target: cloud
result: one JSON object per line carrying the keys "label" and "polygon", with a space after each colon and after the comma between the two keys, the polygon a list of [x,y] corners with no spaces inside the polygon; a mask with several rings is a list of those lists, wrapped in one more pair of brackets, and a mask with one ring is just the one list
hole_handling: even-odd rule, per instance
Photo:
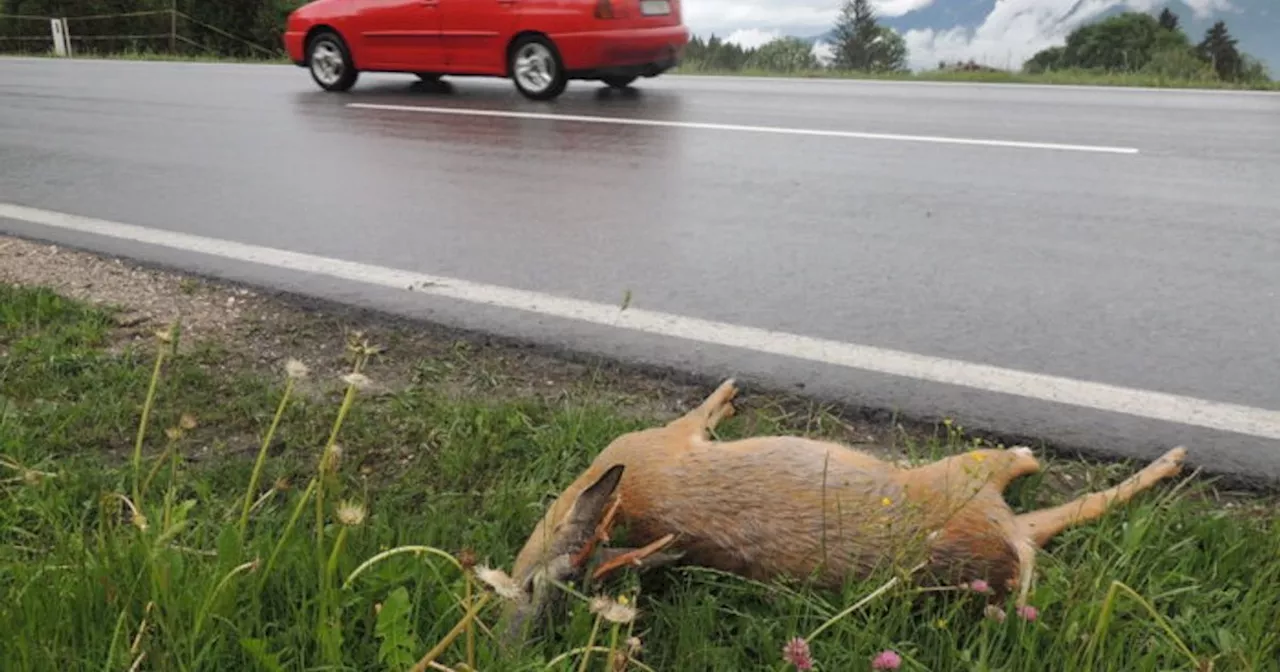
{"label": "cloud", "polygon": [[1212,15],[1216,12],[1236,9],[1230,0],[1182,0],[1183,3],[1190,7],[1197,18],[1206,18]]}
{"label": "cloud", "polygon": [[755,49],[784,35],[781,32],[776,30],[764,30],[756,28],[749,28],[735,31],[724,38],[725,42],[733,43],[746,49]]}
{"label": "cloud", "polygon": [[[1153,11],[1164,4],[1161,0],[1000,0],[977,28],[913,29],[903,34],[909,50],[909,66],[915,69],[936,67],[940,61],[973,60],[990,67],[1017,69],[1030,57],[1044,48],[1063,44],[1068,34],[1077,27],[1095,20],[1108,11],[1118,8],[1139,11]],[[1231,8],[1229,0],[1183,0],[1198,15]]]}
{"label": "cloud", "polygon": [[[842,4],[840,0],[685,0],[682,5],[684,21],[696,32],[725,34],[746,29],[792,32],[799,31],[815,34],[827,31],[835,24]],[[931,5],[937,0],[871,0],[877,14],[884,18],[894,18]],[[1213,2],[1219,0],[1199,0]]]}
{"label": "cloud", "polygon": [[[1062,44],[1072,30],[1114,9],[1154,11],[1167,4],[1167,0],[995,0],[993,8],[978,27],[964,27],[913,29],[903,33],[910,52],[909,65],[915,69],[936,67],[939,61],[973,60],[995,67],[1017,69],[1028,58],[1046,47]],[[841,0],[684,0],[683,11],[686,24],[698,34],[716,33],[745,47],[757,46],[781,35],[809,36],[824,33],[832,28],[838,18]],[[872,0],[880,17],[892,19],[938,4],[953,3],[959,0]],[[1234,9],[1233,0],[1180,0],[1198,19]]]}

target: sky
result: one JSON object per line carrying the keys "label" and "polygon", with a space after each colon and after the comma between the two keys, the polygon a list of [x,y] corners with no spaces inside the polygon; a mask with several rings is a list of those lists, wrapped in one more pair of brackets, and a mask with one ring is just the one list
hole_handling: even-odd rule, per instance
{"label": "sky", "polygon": [[[1181,17],[1184,28],[1195,41],[1214,19],[1223,18],[1244,49],[1270,63],[1273,76],[1280,75],[1280,0],[871,0],[881,20],[901,32],[910,50],[910,66],[915,69],[936,67],[939,61],[974,60],[991,66],[1016,69],[1038,50],[1061,43],[1072,29],[1118,11],[1131,10],[1154,12],[1167,5]],[[696,34],[719,34],[744,46],[757,46],[781,35],[814,36],[827,32],[838,17],[840,0],[683,0],[684,20]]]}

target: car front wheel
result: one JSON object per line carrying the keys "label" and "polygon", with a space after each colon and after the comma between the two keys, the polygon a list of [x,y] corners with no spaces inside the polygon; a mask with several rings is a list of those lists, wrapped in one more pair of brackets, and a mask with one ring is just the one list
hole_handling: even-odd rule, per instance
{"label": "car front wheel", "polygon": [[567,79],[559,53],[550,40],[541,36],[525,36],[514,44],[510,54],[509,70],[517,88],[522,95],[533,100],[551,100],[563,93],[567,86]]}
{"label": "car front wheel", "polygon": [[336,33],[324,32],[312,39],[309,45],[309,69],[314,80],[323,90],[335,92],[347,91],[355,84],[358,74],[346,45]]}

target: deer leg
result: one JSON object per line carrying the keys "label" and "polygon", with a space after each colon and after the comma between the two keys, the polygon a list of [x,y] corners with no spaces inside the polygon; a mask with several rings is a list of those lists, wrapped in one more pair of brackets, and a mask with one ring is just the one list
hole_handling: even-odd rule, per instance
{"label": "deer leg", "polygon": [[572,566],[581,567],[590,557],[599,543],[606,542],[610,540],[617,513],[621,503],[621,496],[615,496],[612,504],[601,520],[592,536],[583,547],[571,559]]}
{"label": "deer leg", "polygon": [[609,549],[602,551],[601,556],[604,561],[594,572],[592,576],[593,580],[599,580],[625,566],[632,566],[640,570],[650,569],[671,564],[677,561],[682,557],[683,553],[662,553],[662,549],[670,545],[675,539],[675,534],[669,534],[664,537],[644,547],[636,549],[624,548]]}
{"label": "deer leg", "polygon": [[1022,607],[1026,606],[1031,591],[1035,570],[1037,546],[1025,541],[1015,543],[1019,563],[1018,578],[1018,595],[1016,601],[1016,607]]}
{"label": "deer leg", "polygon": [[687,429],[693,433],[695,440],[704,441],[708,439],[708,432],[714,430],[718,423],[734,414],[735,410],[731,402],[738,392],[734,379],[727,379],[697,407],[669,424],[668,427]]}
{"label": "deer leg", "polygon": [[1074,525],[1099,519],[1118,504],[1123,504],[1160,481],[1178,474],[1187,451],[1182,446],[1172,450],[1117,486],[1107,490],[1086,495],[1066,504],[1020,515],[1015,519],[1022,535],[1037,546],[1042,546],[1057,534]]}
{"label": "deer leg", "polygon": [[998,492],[1003,492],[1012,480],[1040,471],[1041,465],[1028,447],[1017,447],[1009,449],[976,449],[916,467],[912,471],[922,480],[959,496],[966,492],[975,493],[987,487],[993,487]]}

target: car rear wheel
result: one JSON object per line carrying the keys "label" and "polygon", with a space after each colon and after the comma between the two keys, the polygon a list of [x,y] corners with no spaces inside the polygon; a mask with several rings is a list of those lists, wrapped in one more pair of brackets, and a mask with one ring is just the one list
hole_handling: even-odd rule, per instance
{"label": "car rear wheel", "polygon": [[601,79],[608,86],[615,89],[624,89],[631,85],[637,78],[636,76],[608,76]]}
{"label": "car rear wheel", "polygon": [[340,92],[349,90],[355,83],[359,74],[352,61],[349,50],[340,36],[333,32],[326,31],[314,37],[310,42],[308,64],[313,80],[323,89],[327,91]]}
{"label": "car rear wheel", "polygon": [[543,36],[530,35],[521,38],[514,44],[510,53],[509,70],[519,92],[527,98],[535,100],[551,100],[562,94],[567,86],[567,79],[559,53],[552,42]]}

